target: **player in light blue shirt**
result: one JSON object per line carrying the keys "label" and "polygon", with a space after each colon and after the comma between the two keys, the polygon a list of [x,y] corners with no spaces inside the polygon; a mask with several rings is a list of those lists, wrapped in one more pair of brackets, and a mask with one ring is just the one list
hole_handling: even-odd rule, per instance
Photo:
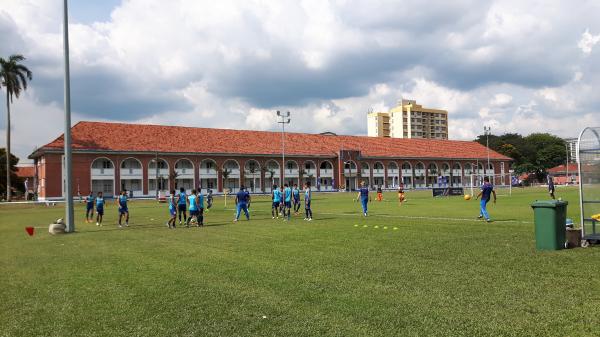
{"label": "player in light blue shirt", "polygon": [[189,227],[189,225],[192,220],[192,219],[196,219],[196,223],[198,223],[198,216],[199,212],[198,211],[198,207],[196,191],[195,189],[192,189],[191,194],[187,197],[189,205],[189,210],[190,216],[186,222],[186,226]]}
{"label": "player in light blue shirt", "polygon": [[104,211],[105,202],[103,196],[103,192],[98,192],[95,200],[96,206],[96,214],[97,212],[96,221],[96,225],[98,226],[102,226],[102,223]]}
{"label": "player in light blue shirt", "polygon": [[125,226],[128,227],[129,215],[129,213],[127,203],[127,191],[123,190],[119,196],[118,196],[116,201],[118,205],[119,217],[118,222],[118,226],[123,228],[122,223],[122,218],[125,217]]}
{"label": "player in light blue shirt", "polygon": [[289,222],[291,215],[291,210],[292,206],[291,203],[292,195],[292,191],[288,184],[284,184],[284,212],[283,217],[284,215],[284,220],[288,220]]}
{"label": "player in light blue shirt", "polygon": [[282,194],[277,185],[273,185],[272,192],[271,191],[272,203],[272,218],[275,219],[275,217],[279,218],[279,209],[281,201]]}
{"label": "player in light blue shirt", "polygon": [[167,221],[167,226],[170,228],[176,228],[175,225],[176,221],[177,209],[175,197],[175,190],[171,190],[170,197],[169,195],[168,201],[169,211],[170,217],[168,223]]}
{"label": "player in light blue shirt", "polygon": [[186,224],[187,222],[187,213],[186,209],[187,201],[187,196],[183,187],[181,187],[178,196],[177,204],[178,206],[178,213],[179,223],[181,226],[182,222],[182,216],[183,214],[183,219]]}

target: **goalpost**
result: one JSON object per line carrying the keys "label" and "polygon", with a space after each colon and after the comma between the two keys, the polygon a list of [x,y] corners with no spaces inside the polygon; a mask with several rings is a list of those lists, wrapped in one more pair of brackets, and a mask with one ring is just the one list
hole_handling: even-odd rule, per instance
{"label": "goalpost", "polygon": [[472,174],[462,177],[463,181],[463,186],[465,190],[469,190],[471,195],[473,196],[477,194],[484,181],[484,177],[489,177],[490,181],[493,185],[497,195],[503,195],[512,196],[512,173],[506,173],[504,174],[485,175],[481,174]]}

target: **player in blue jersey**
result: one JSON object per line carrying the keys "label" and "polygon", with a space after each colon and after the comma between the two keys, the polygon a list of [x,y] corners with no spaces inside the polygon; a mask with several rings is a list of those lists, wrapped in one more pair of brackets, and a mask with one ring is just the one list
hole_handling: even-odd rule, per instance
{"label": "player in blue jersey", "polygon": [[275,217],[279,218],[279,209],[281,202],[281,192],[278,187],[277,185],[273,185],[272,192],[271,191],[272,205],[272,218],[275,219]]}
{"label": "player in blue jersey", "polygon": [[183,219],[186,224],[187,222],[187,213],[186,209],[187,201],[187,196],[183,187],[181,187],[177,197],[178,216],[179,220],[179,225],[182,225],[182,216],[183,214]]}
{"label": "player in blue jersey", "polygon": [[284,210],[283,212],[284,220],[290,220],[291,215],[292,203],[291,205],[292,197],[292,191],[288,184],[284,184],[284,194],[283,192],[284,200]]}
{"label": "player in blue jersey", "polygon": [[94,214],[94,199],[93,194],[94,193],[90,192],[85,201],[86,201],[86,223],[93,222]]}
{"label": "player in blue jersey", "polygon": [[249,219],[250,221],[250,216],[248,210],[248,205],[250,196],[248,192],[246,191],[245,190],[245,186],[241,185],[240,189],[236,195],[235,201],[236,203],[236,216],[234,220],[232,221],[236,222],[238,221],[241,211],[243,210],[248,221]]}
{"label": "player in blue jersey", "polygon": [[279,215],[284,216],[285,203],[284,200],[284,187],[282,184],[279,189],[281,196],[281,201],[279,207]]}
{"label": "player in blue jersey", "polygon": [[96,225],[98,226],[102,226],[102,223],[104,211],[105,202],[103,196],[103,192],[99,192],[98,191],[96,199],[95,197],[96,211]]}
{"label": "player in blue jersey", "polygon": [[305,186],[304,187],[304,197],[305,215],[305,219],[303,220],[312,221],[312,212],[311,205],[312,195],[311,186],[310,182],[306,182]]}
{"label": "player in blue jersey", "polygon": [[486,222],[490,222],[491,220],[487,211],[487,204],[490,200],[492,194],[494,199],[493,201],[495,205],[496,201],[496,193],[493,186],[489,181],[489,177],[485,177],[484,182],[478,195],[477,194],[476,200],[481,197],[480,206],[480,213],[478,218],[485,218]]}
{"label": "player in blue jersey", "polygon": [[363,214],[366,217],[368,214],[368,209],[369,195],[369,191],[364,181],[362,182],[361,183],[361,188],[360,188],[357,196],[356,201],[360,200],[362,208]]}
{"label": "player in blue jersey", "polygon": [[170,217],[166,225],[170,228],[176,228],[175,224],[176,222],[177,209],[175,197],[175,190],[171,190],[168,200],[169,211]]}
{"label": "player in blue jersey", "polygon": [[126,190],[122,190],[116,201],[118,205],[119,218],[118,219],[118,226],[123,228],[122,223],[122,218],[125,217],[125,226],[128,227],[129,215],[129,213],[127,203],[127,194]]}
{"label": "player in blue jersey", "polygon": [[293,186],[292,193],[292,197],[294,212],[295,215],[298,215],[299,213],[300,206],[301,202],[300,197],[300,191],[297,184],[294,184]]}
{"label": "player in blue jersey", "polygon": [[189,205],[189,212],[190,216],[187,220],[186,222],[186,226],[189,227],[190,223],[194,220],[195,223],[198,224],[198,218],[199,210],[198,212],[197,194],[195,189],[192,189],[191,193],[187,198],[187,202]]}
{"label": "player in blue jersey", "polygon": [[203,226],[204,226],[204,218],[203,214],[205,209],[204,206],[204,196],[201,192],[201,188],[199,188],[198,191],[197,195],[198,213],[198,227]]}

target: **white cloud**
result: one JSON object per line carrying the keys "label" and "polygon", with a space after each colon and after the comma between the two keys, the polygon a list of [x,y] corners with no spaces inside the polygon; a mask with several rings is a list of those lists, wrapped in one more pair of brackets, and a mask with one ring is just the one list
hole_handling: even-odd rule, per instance
{"label": "white cloud", "polygon": [[591,34],[587,28],[586,31],[582,34],[581,38],[578,43],[578,46],[584,54],[584,55],[588,55],[591,54],[593,48],[600,40],[600,34],[596,35]]}
{"label": "white cloud", "polygon": [[492,106],[499,107],[503,107],[511,103],[513,99],[511,95],[503,93],[497,93],[490,101],[490,105]]}

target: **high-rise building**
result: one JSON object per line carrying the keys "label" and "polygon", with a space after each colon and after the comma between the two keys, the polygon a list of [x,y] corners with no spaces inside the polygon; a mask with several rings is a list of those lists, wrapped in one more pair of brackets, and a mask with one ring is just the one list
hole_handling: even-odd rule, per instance
{"label": "high-rise building", "polygon": [[375,137],[410,138],[448,139],[448,115],[447,111],[438,109],[426,108],[418,104],[413,100],[406,100],[402,99],[397,106],[391,109],[387,112],[370,112],[367,117],[368,121],[368,136]]}

